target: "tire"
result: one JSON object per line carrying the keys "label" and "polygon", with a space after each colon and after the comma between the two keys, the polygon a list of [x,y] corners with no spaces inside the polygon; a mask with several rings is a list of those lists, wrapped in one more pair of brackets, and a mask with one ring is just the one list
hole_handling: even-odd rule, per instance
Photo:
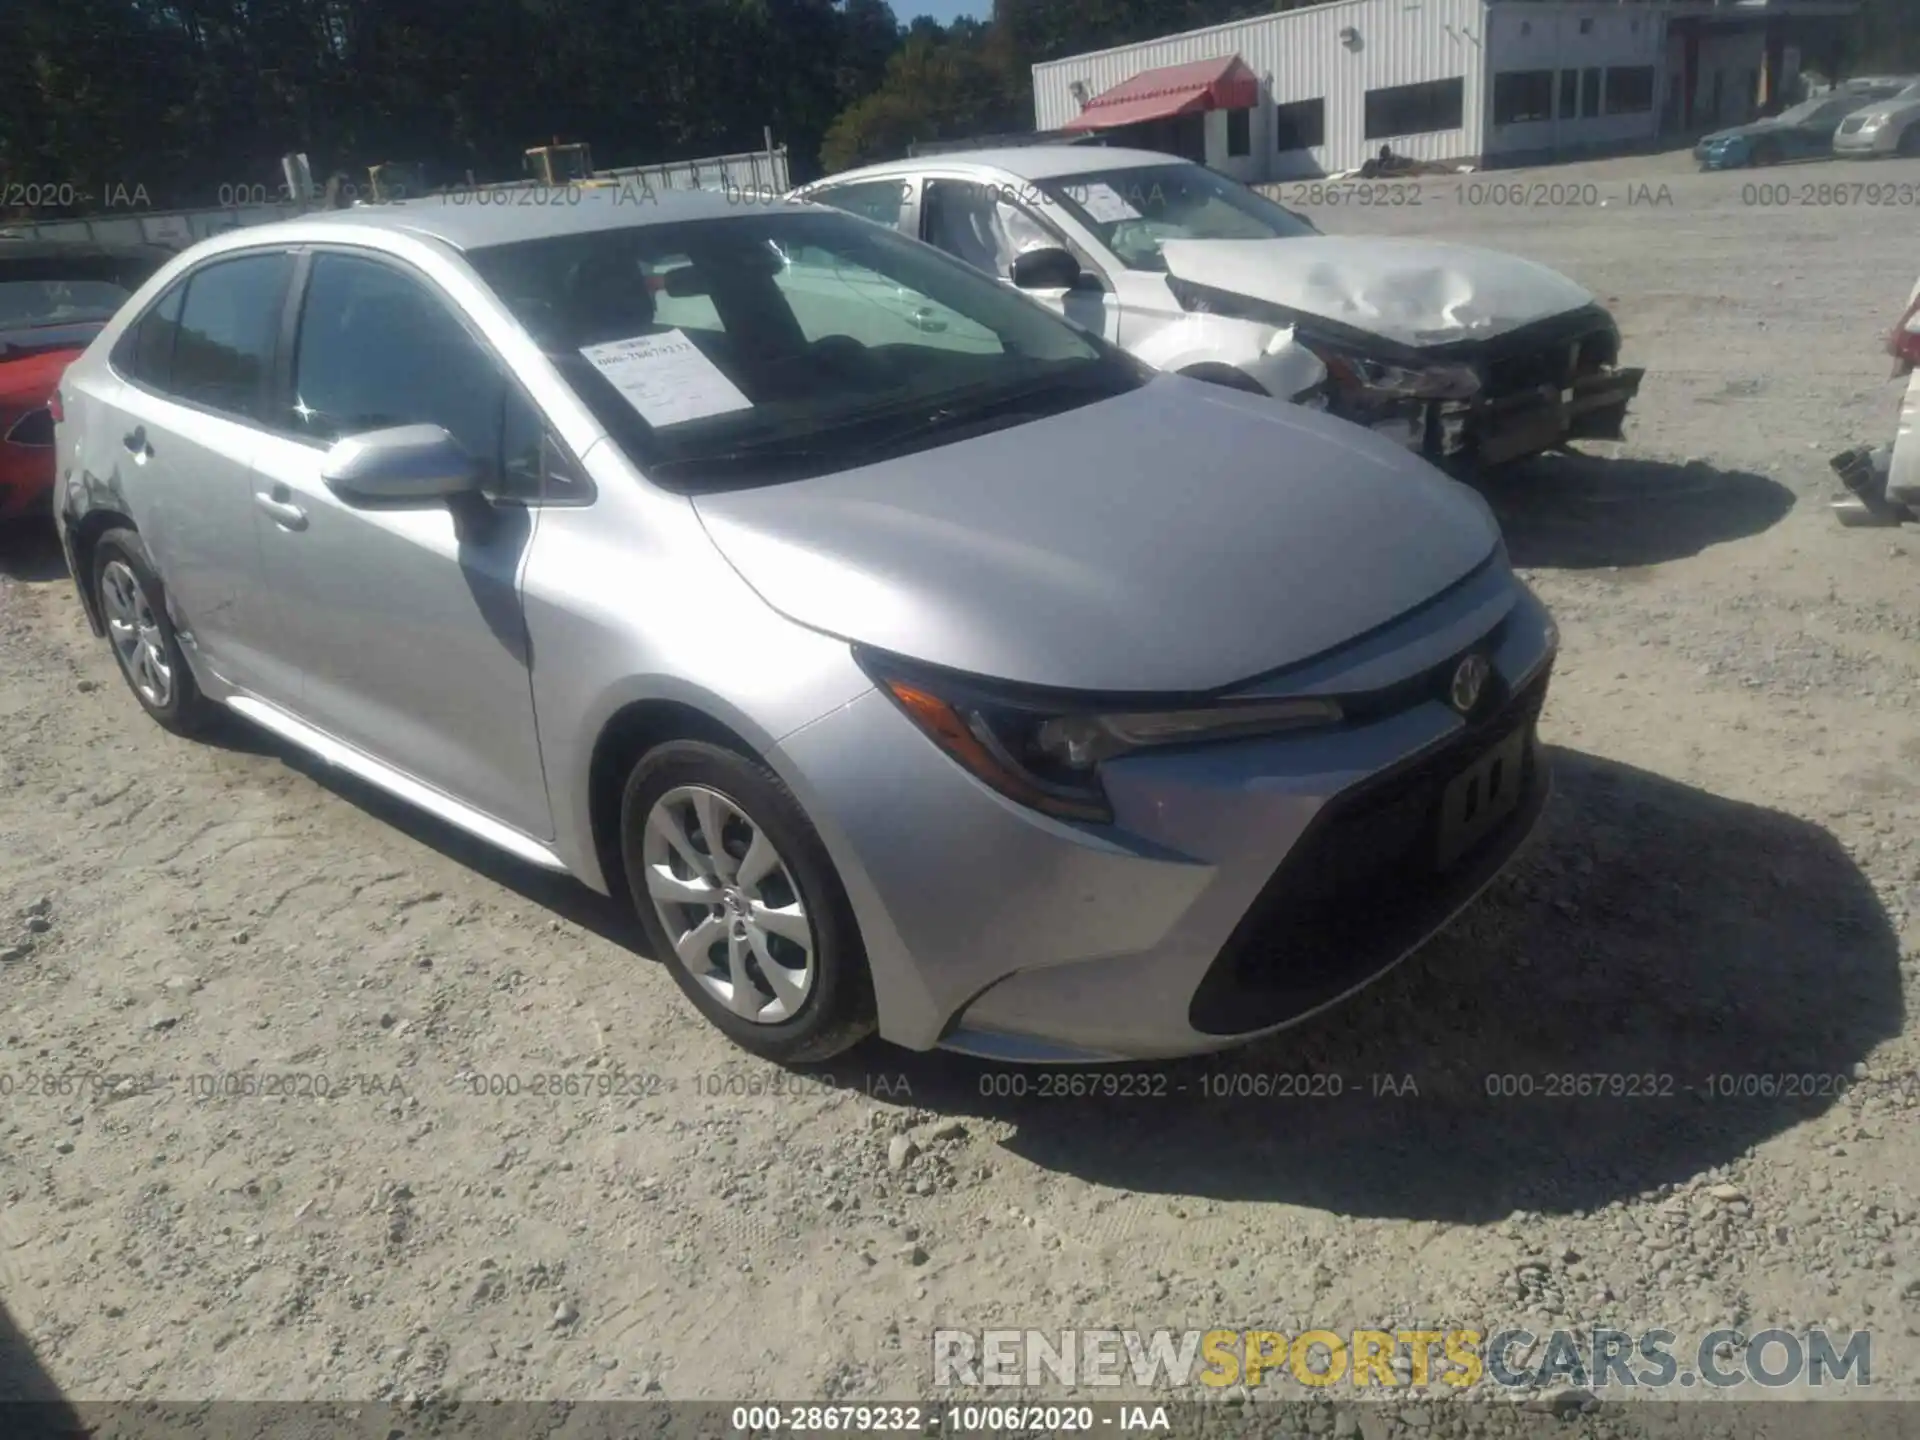
{"label": "tire", "polygon": [[[621,854],[629,890],[650,948],[701,1013],[740,1048],[786,1066],[824,1061],[853,1047],[876,1029],[876,1011],[867,963],[852,909],[820,837],[785,784],[763,762],[707,742],[673,740],[644,754],[626,782],[621,805]],[[702,814],[722,833],[720,881],[730,872],[742,885],[716,883]],[[762,875],[742,876],[742,864],[762,841],[772,846],[772,865]],[[778,927],[756,924],[753,915],[778,914]],[[804,985],[795,977],[802,964],[798,936],[805,935]],[[703,945],[695,932],[712,928]],[[712,902],[685,898],[709,894]]]}
{"label": "tire", "polygon": [[1774,142],[1766,141],[1756,146],[1752,152],[1750,162],[1753,168],[1771,167],[1780,163],[1781,155],[1778,147]]}
{"label": "tire", "polygon": [[1185,377],[1231,389],[1265,396],[1268,392],[1254,379],[1232,366],[1216,362],[1204,362],[1177,372]]}
{"label": "tire", "polygon": [[201,734],[218,718],[221,708],[203,695],[182,650],[165,602],[165,591],[137,531],[123,527],[106,531],[94,545],[92,581],[95,599],[123,678],[146,713],[166,730],[189,737]]}
{"label": "tire", "polygon": [[1920,122],[1913,122],[1902,132],[1896,148],[1897,154],[1904,158],[1920,158]]}

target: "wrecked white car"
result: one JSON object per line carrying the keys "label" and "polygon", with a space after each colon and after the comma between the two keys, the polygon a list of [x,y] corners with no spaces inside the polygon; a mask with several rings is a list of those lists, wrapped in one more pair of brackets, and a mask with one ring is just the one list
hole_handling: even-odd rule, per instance
{"label": "wrecked white car", "polygon": [[1590,293],[1551,269],[1498,252],[1411,239],[1325,236],[1306,219],[1213,170],[1163,154],[1117,148],[1039,145],[936,155],[844,172],[797,193],[907,231],[1004,280],[1161,369],[1326,407],[1432,457],[1500,464],[1584,438],[1617,439],[1644,372],[1618,366],[1620,337],[1612,318]]}
{"label": "wrecked white car", "polygon": [[1839,521],[1849,526],[1886,526],[1920,521],[1920,282],[1916,282],[1902,313],[1887,337],[1886,348],[1894,360],[1893,378],[1908,378],[1893,442],[1876,447],[1863,446],[1835,455],[1829,463],[1851,494],[1831,507]]}

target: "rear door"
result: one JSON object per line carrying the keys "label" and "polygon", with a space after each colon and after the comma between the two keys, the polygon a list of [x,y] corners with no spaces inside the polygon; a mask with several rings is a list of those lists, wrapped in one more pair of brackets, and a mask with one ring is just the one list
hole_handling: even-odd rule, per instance
{"label": "rear door", "polygon": [[225,684],[285,702],[297,692],[297,672],[279,656],[278,614],[263,576],[249,480],[294,261],[284,249],[225,255],[195,269],[160,297],[116,345],[112,361],[123,382],[101,409],[105,434],[92,433],[89,468],[109,466],[167,590],[169,609],[196,662]]}
{"label": "rear door", "polygon": [[[530,652],[518,581],[537,519],[544,421],[474,329],[426,276],[377,253],[328,248],[310,256],[283,385],[284,409],[254,452],[251,497],[270,518],[263,534],[264,564],[284,598],[286,648],[304,672],[299,718],[402,774],[530,837],[552,836],[531,697]],[[489,469],[489,499],[467,496],[415,506],[378,507],[341,498],[322,479],[330,445],[340,438],[394,425],[438,423]]]}

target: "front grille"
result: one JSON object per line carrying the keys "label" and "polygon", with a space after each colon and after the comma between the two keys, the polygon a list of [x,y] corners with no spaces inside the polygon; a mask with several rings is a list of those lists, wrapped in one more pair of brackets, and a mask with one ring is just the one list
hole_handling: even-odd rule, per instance
{"label": "front grille", "polygon": [[1597,329],[1586,334],[1559,340],[1552,344],[1494,357],[1486,365],[1481,395],[1484,399],[1497,400],[1545,387],[1561,390],[1571,385],[1575,379],[1604,369],[1617,359],[1617,336],[1609,330]]}
{"label": "front grille", "polygon": [[1844,120],[1839,127],[1839,133],[1846,134],[1856,133],[1864,127],[1864,118],[1855,117]]}
{"label": "front grille", "polygon": [[1525,750],[1519,803],[1512,815],[1442,871],[1434,864],[1440,799],[1448,783],[1475,759],[1523,728],[1530,733],[1544,703],[1549,678],[1545,671],[1483,719],[1454,736],[1443,746],[1340,797],[1323,810],[1273,875],[1217,957],[1193,997],[1188,1018],[1196,1030],[1213,1035],[1244,1034],[1283,1023],[1326,1004],[1393,964],[1497,873],[1536,819],[1545,797],[1546,763],[1536,742]]}

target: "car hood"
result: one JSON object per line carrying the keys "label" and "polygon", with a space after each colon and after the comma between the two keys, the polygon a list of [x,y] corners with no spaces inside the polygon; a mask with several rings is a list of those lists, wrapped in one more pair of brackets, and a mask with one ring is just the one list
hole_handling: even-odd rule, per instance
{"label": "car hood", "polygon": [[1769,130],[1781,128],[1774,120],[1763,120],[1710,133],[1704,136],[1699,143],[1703,145],[1709,145],[1747,138],[1755,134]]}
{"label": "car hood", "polygon": [[1255,240],[1166,240],[1161,247],[1170,272],[1182,279],[1343,323],[1407,345],[1423,346],[1494,337],[1595,301],[1589,292],[1554,270],[1508,254],[1472,247],[1391,237],[1305,236]]}
{"label": "car hood", "polygon": [[798,623],[923,662],[1009,682],[1107,692],[1205,692],[1307,659],[1393,620],[1473,572],[1497,546],[1498,526],[1481,498],[1392,442],[1312,411],[1180,377],[1164,375],[1129,393],[1069,412],[831,476],[697,497],[693,503],[720,551],[771,606]]}

